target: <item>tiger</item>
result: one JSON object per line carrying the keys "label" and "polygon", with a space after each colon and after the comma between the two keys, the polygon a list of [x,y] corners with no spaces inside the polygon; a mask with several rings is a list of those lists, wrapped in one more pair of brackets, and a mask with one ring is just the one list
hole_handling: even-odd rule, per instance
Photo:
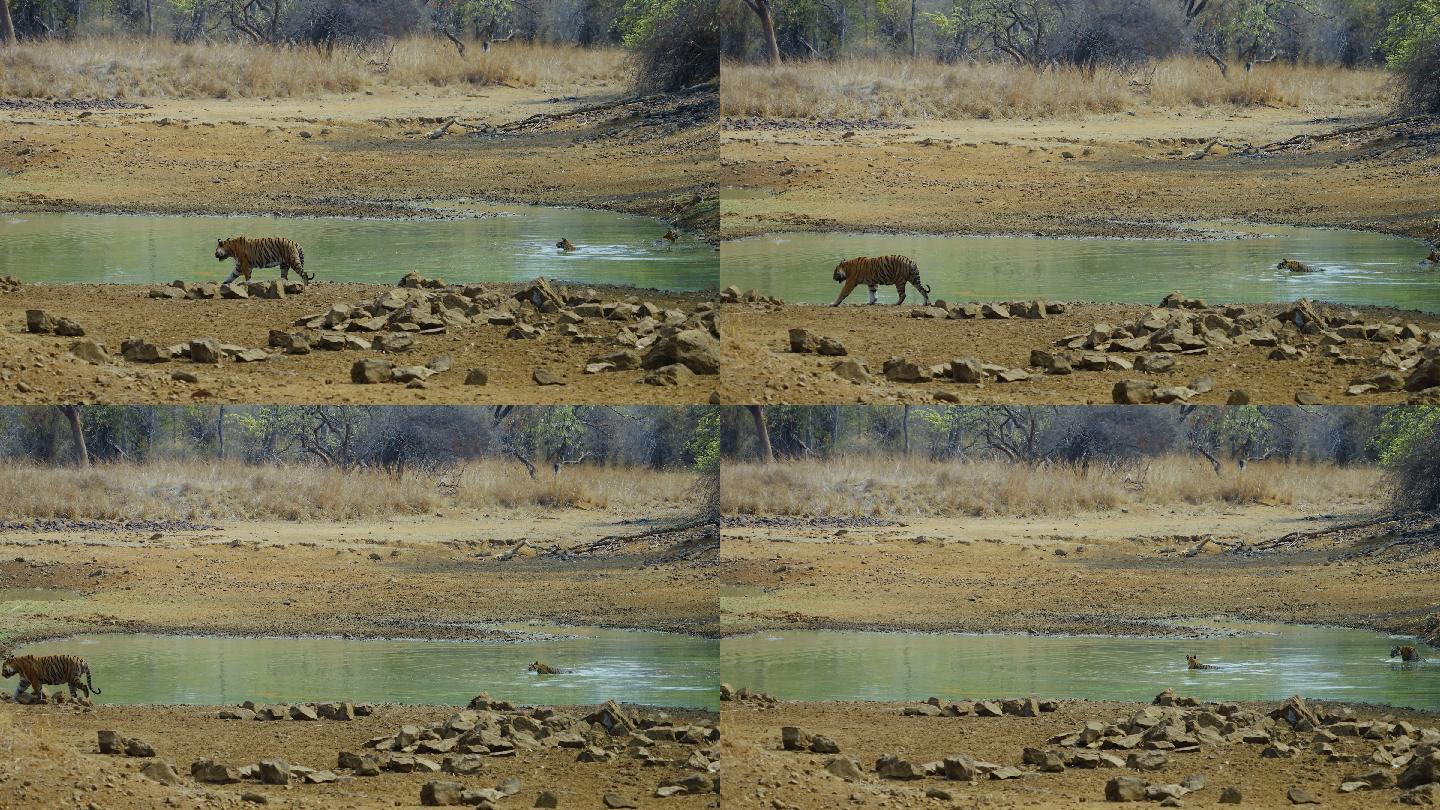
{"label": "tiger", "polygon": [[14,699],[18,702],[26,689],[31,688],[40,702],[46,701],[43,685],[68,685],[71,698],[77,699],[77,689],[84,692],[87,699],[92,693],[101,695],[101,690],[93,686],[90,667],[82,657],[70,655],[55,655],[38,657],[25,655],[5,659],[0,667],[0,678],[8,678],[18,674],[20,679],[14,693]]}
{"label": "tiger", "polygon": [[1195,670],[1214,669],[1218,668],[1213,665],[1205,664],[1200,663],[1195,655],[1186,655],[1188,669]]}
{"label": "tiger", "polygon": [[1428,256],[1424,259],[1422,263],[1427,264],[1433,269],[1440,266],[1440,249],[1436,249],[1431,251]]}
{"label": "tiger", "polygon": [[299,245],[292,239],[280,237],[268,237],[252,238],[240,236],[227,239],[218,239],[215,254],[217,260],[235,259],[236,266],[224,283],[229,284],[242,274],[247,282],[251,279],[251,269],[280,266],[282,279],[288,280],[290,269],[294,269],[307,283],[315,277],[304,270],[304,254]]}
{"label": "tiger", "polygon": [[922,294],[925,304],[929,305],[930,288],[922,284],[917,264],[907,257],[896,255],[875,258],[860,257],[841,262],[836,266],[833,277],[836,282],[845,284],[832,306],[837,308],[856,287],[863,284],[869,287],[869,305],[877,304],[876,293],[877,285],[895,285],[898,295],[897,305],[903,304],[906,297],[906,283],[912,284]]}
{"label": "tiger", "polygon": [[1297,260],[1289,259],[1284,259],[1276,265],[1276,269],[1285,270],[1291,272],[1304,273],[1315,272],[1317,268]]}
{"label": "tiger", "polygon": [[666,241],[672,245],[679,239],[679,234],[673,229],[667,229],[666,233],[662,236],[662,240]]}
{"label": "tiger", "polygon": [[1398,658],[1405,662],[1424,662],[1425,660],[1414,646],[1408,645],[1401,645],[1393,648],[1390,652],[1390,658]]}
{"label": "tiger", "polygon": [[563,238],[558,242],[556,243],[556,247],[563,251],[567,251],[568,252],[576,250],[576,246],[567,238]]}
{"label": "tiger", "polygon": [[566,671],[556,668],[537,660],[528,667],[526,671],[534,672],[540,675],[549,675],[562,674]]}

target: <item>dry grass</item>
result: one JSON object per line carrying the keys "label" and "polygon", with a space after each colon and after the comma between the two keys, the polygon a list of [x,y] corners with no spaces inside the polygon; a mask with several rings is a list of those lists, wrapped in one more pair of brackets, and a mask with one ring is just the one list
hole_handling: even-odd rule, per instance
{"label": "dry grass", "polygon": [[1382,473],[1372,468],[1262,462],[1251,464],[1243,472],[1229,465],[1219,477],[1203,459],[1169,456],[1131,467],[1096,465],[1085,468],[1063,463],[1033,467],[996,461],[949,463],[891,458],[853,457],[813,461],[782,462],[771,465],[729,463],[723,467],[721,503],[724,514],[873,516],[880,517],[1039,515],[1108,510],[1143,504],[1328,504],[1356,498],[1373,498],[1381,486]]}
{"label": "dry grass", "polygon": [[259,466],[176,461],[145,464],[104,464],[85,469],[19,464],[0,465],[0,519],[19,520],[45,518],[120,520],[189,520],[196,521],[349,519],[423,513],[447,506],[466,508],[584,508],[636,514],[656,505],[684,504],[693,474],[579,465],[568,467],[558,476],[545,469],[532,481],[516,463],[493,461],[438,471],[397,476],[378,470],[349,471],[305,465]]}
{"label": "dry grass", "polygon": [[[619,81],[628,78],[624,52],[614,49],[519,43],[497,43],[488,54],[473,46],[463,59],[445,40],[415,37],[397,41],[390,47],[367,49],[340,47],[328,55],[311,47],[277,48],[235,43],[210,45],[177,43],[161,40],[84,39],[71,42],[25,43],[0,50],[0,97],[112,98],[208,98],[281,97],[351,92],[374,86],[468,85],[571,86],[583,81]],[[376,65],[388,60],[388,69]]]}
{"label": "dry grass", "polygon": [[1293,107],[1388,101],[1393,93],[1384,71],[1266,63],[1247,73],[1237,67],[1224,79],[1211,63],[1177,57],[1134,69],[1030,68],[998,63],[944,64],[926,61],[884,60],[791,63],[779,68],[726,62],[722,71],[722,111],[724,115],[811,119],[885,119],[1058,118],[1152,108],[1270,105]]}

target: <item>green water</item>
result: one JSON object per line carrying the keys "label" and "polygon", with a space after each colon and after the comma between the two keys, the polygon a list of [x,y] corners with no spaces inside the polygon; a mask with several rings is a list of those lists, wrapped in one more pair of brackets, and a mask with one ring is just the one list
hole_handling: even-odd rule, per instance
{"label": "green water", "polygon": [[[234,263],[213,258],[217,239],[237,235],[291,237],[304,250],[306,269],[323,281],[393,284],[409,270],[454,282],[495,282],[528,280],[538,276],[585,284],[619,284],[678,291],[716,288],[719,257],[711,246],[688,235],[672,246],[654,243],[666,232],[667,224],[651,218],[569,208],[456,206],[448,212],[462,218],[417,220],[0,213],[0,275],[15,275],[31,283],[167,283],[173,279],[223,281]],[[553,246],[564,236],[580,248],[567,254]],[[278,278],[278,268],[254,271],[258,279]]]}
{"label": "green water", "polygon": [[[568,628],[556,636],[526,636],[535,640],[482,642],[359,640],[327,638],[257,638],[136,634],[87,635],[23,646],[21,653],[83,655],[91,666],[95,685],[103,691],[96,701],[115,704],[235,704],[250,698],[264,703],[330,700],[463,705],[482,690],[499,699],[529,704],[592,704],[610,699],[649,705],[715,709],[718,705],[718,641],[658,632]],[[547,677],[528,673],[525,668],[536,659],[571,672]],[[10,680],[2,688],[13,691],[16,681]]]}
{"label": "green water", "polygon": [[[1042,697],[1148,701],[1168,686],[1182,694],[1215,700],[1282,699],[1296,693],[1308,698],[1375,703],[1440,711],[1440,651],[1419,647],[1433,663],[1405,666],[1386,657],[1393,645],[1409,642],[1366,631],[1320,627],[1248,624],[1241,626],[1251,634],[1197,639],[1113,637],[930,634],[825,631],[771,632],[724,639],[721,645],[721,680],[794,700],[910,700],[1038,696]],[[1187,670],[1187,653],[1218,667],[1214,670]]]}
{"label": "green water", "polygon": [[[1440,272],[1419,265],[1430,250],[1420,241],[1365,232],[1308,228],[1219,225],[1254,237],[1191,241],[1174,240],[1064,239],[1014,236],[988,237],[791,233],[729,241],[722,245],[721,283],[797,302],[832,303],[840,289],[831,277],[837,262],[860,255],[904,254],[916,260],[933,296],[951,301],[1033,299],[1157,304],[1171,290],[1221,303],[1289,302],[1303,296],[1338,303],[1389,306],[1433,312],[1440,311]],[[1323,268],[1322,272],[1299,274],[1278,271],[1274,266],[1285,257]],[[846,302],[865,304],[868,292],[862,286]],[[881,304],[894,303],[894,287],[879,290]],[[911,288],[907,300],[920,300]]]}

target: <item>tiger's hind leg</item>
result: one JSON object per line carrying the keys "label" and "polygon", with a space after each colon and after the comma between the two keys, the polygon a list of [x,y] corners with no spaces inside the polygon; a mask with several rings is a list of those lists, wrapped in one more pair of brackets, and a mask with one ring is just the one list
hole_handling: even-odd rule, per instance
{"label": "tiger's hind leg", "polygon": [[906,294],[906,283],[903,281],[896,285],[897,293],[898,296],[897,305],[901,305],[905,302]]}
{"label": "tiger's hind leg", "polygon": [[878,304],[877,293],[877,285],[872,284],[868,286],[869,296],[868,304],[873,305]]}

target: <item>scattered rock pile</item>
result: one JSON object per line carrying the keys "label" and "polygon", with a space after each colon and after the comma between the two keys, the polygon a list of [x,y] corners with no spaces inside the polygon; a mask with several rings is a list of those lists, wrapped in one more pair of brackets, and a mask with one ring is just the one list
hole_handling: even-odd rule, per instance
{"label": "scattered rock pile", "polygon": [[332,702],[291,704],[263,704],[248,700],[234,708],[221,709],[217,717],[222,720],[246,720],[279,721],[288,719],[298,721],[311,721],[324,720],[347,721],[372,714],[374,710],[372,704],[356,704],[349,702]]}
{"label": "scattered rock pile", "polygon": [[124,737],[114,730],[99,730],[97,734],[97,742],[99,753],[109,755],[122,755],[140,758],[150,758],[156,756],[154,747],[148,743],[138,739],[130,739]]}
{"label": "scattered rock pile", "polygon": [[1060,315],[1068,312],[1068,305],[1062,302],[1035,301],[1026,301],[965,303],[950,305],[943,301],[936,301],[931,307],[920,307],[910,313],[911,318],[944,318],[961,320],[978,319],[1043,319],[1051,315]]}
{"label": "scattered rock pile", "polygon": [[903,711],[904,716],[958,717],[963,716],[994,717],[1008,716],[1023,717],[1037,717],[1042,713],[1055,712],[1059,706],[1058,702],[1053,700],[1043,700],[1033,697],[997,700],[961,701],[945,703],[936,697],[931,697],[926,702],[913,706],[907,706]]}
{"label": "scattered rock pile", "polygon": [[26,311],[26,331],[32,334],[51,334],[68,337],[77,337],[85,335],[85,330],[75,321],[67,317],[51,315],[40,309],[31,309]]}
{"label": "scattered rock pile", "polygon": [[212,299],[243,300],[252,298],[263,299],[281,299],[306,292],[306,285],[298,282],[276,279],[265,281],[253,280],[249,282],[238,280],[225,284],[210,282],[191,283],[180,280],[172,281],[169,285],[153,288],[148,293],[148,298],[168,300],[208,300]]}
{"label": "scattered rock pile", "polygon": [[720,683],[720,701],[725,702],[737,702],[762,706],[773,707],[779,705],[779,700],[774,696],[764,693],[755,692],[746,687],[735,690],[729,683]]}
{"label": "scattered rock pile", "polygon": [[18,292],[23,284],[17,277],[6,275],[0,277],[0,294]]}
{"label": "scattered rock pile", "polygon": [[[669,774],[655,787],[654,796],[719,793],[719,730],[714,724],[677,725],[664,714],[633,711],[611,701],[587,713],[547,708],[518,708],[507,701],[497,701],[482,693],[470,702],[469,707],[427,727],[408,725],[391,734],[366,740],[363,751],[346,751],[338,753],[338,769],[359,776],[377,776],[383,771],[410,773],[443,773],[457,778],[479,775],[487,758],[519,756],[523,751],[549,748],[574,750],[577,763],[603,763],[627,756]],[[459,805],[492,805],[522,789],[517,779],[498,788],[469,789],[456,780],[435,780],[422,787],[421,802],[428,806]],[[629,803],[612,803],[606,798],[607,807],[636,806]]]}
{"label": "scattered rock pile", "polygon": [[742,294],[738,287],[732,285],[721,291],[719,299],[721,303],[759,303],[779,306],[785,304],[782,298],[762,295],[753,289],[747,291]]}

